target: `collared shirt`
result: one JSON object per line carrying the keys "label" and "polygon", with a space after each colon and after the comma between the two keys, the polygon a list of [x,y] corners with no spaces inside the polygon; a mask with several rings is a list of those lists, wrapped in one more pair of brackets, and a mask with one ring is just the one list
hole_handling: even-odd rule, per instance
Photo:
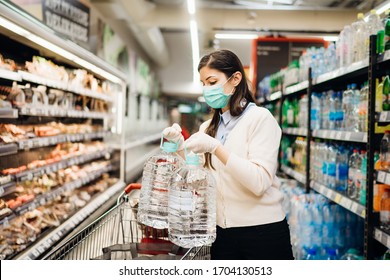
{"label": "collared shirt", "polygon": [[245,115],[252,106],[256,106],[256,104],[252,102],[251,102],[239,116],[233,116],[230,114],[230,110],[227,111],[222,114],[220,114],[220,120],[218,128],[216,135],[216,139],[217,139],[223,144],[224,144],[229,134],[236,125],[241,118]]}

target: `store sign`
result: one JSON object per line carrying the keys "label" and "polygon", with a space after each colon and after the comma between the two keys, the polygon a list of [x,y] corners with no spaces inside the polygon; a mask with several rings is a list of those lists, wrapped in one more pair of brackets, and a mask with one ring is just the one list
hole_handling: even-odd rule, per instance
{"label": "store sign", "polygon": [[68,37],[74,41],[79,41],[84,43],[88,43],[89,37],[89,29],[90,13],[89,8],[84,5],[76,0],[43,0],[42,2],[43,22],[48,26],[54,30]]}

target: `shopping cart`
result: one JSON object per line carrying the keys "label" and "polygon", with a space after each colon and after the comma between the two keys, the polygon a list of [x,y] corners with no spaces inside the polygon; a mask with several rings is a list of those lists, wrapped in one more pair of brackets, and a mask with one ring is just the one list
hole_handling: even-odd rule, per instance
{"label": "shopping cart", "polygon": [[77,233],[64,244],[59,246],[43,258],[47,260],[107,260],[114,259],[118,260],[139,259],[170,259],[193,260],[203,260],[210,259],[210,246],[204,246],[187,249],[182,248],[175,245],[168,240],[167,229],[157,229],[146,226],[137,222],[138,196],[134,194],[141,189],[141,184],[137,183],[133,183],[128,185],[122,193],[118,197],[116,205],[109,210],[96,220]]}

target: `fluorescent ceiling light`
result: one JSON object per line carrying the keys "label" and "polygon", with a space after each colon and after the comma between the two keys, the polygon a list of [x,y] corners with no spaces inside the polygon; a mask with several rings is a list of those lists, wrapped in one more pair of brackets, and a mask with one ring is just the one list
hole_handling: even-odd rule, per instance
{"label": "fluorescent ceiling light", "polygon": [[193,69],[193,79],[194,83],[199,83],[199,76],[197,66],[200,58],[199,57],[199,47],[198,30],[197,23],[195,20],[191,20],[190,23],[190,27],[191,41],[192,49]]}
{"label": "fluorescent ceiling light", "polygon": [[259,2],[263,2],[267,4],[268,5],[273,5],[274,3],[283,4],[288,4],[290,5],[294,2],[291,0],[259,0],[257,1],[234,1],[238,4],[249,6],[256,6],[260,4]]}
{"label": "fluorescent ceiling light", "polygon": [[187,5],[188,13],[191,15],[195,14],[196,10],[195,5],[195,0],[187,0]]}
{"label": "fluorescent ceiling light", "polygon": [[327,41],[336,42],[338,40],[338,36],[323,36],[323,38],[322,36],[323,40]]}
{"label": "fluorescent ceiling light", "polygon": [[218,39],[245,39],[243,40],[257,39],[258,37],[258,35],[254,34],[229,34],[217,33],[216,35],[215,33],[215,38]]}
{"label": "fluorescent ceiling light", "polygon": [[0,18],[0,25],[12,32],[24,37],[31,41],[69,60],[74,62],[79,65],[107,79],[114,83],[120,84],[123,80],[116,76],[96,66],[81,58],[58,46],[46,40],[15,24],[1,17]]}
{"label": "fluorescent ceiling light", "polygon": [[387,10],[390,9],[390,1],[388,1],[382,5],[377,7],[376,9],[376,13],[378,14],[382,14],[383,13]]}

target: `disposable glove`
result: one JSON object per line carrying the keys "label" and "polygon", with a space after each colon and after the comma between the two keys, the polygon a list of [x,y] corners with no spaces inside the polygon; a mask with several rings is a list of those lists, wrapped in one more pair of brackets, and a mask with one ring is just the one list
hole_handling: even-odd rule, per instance
{"label": "disposable glove", "polygon": [[221,142],[205,133],[201,132],[197,132],[185,141],[185,145],[187,150],[192,151],[195,153],[214,153],[218,146],[222,144],[220,143]]}
{"label": "disposable glove", "polygon": [[177,143],[178,145],[178,151],[183,150],[184,144],[184,138],[182,134],[181,133],[182,130],[180,126],[176,123],[175,122],[172,126],[168,127],[163,130],[163,137],[169,141],[170,142]]}

